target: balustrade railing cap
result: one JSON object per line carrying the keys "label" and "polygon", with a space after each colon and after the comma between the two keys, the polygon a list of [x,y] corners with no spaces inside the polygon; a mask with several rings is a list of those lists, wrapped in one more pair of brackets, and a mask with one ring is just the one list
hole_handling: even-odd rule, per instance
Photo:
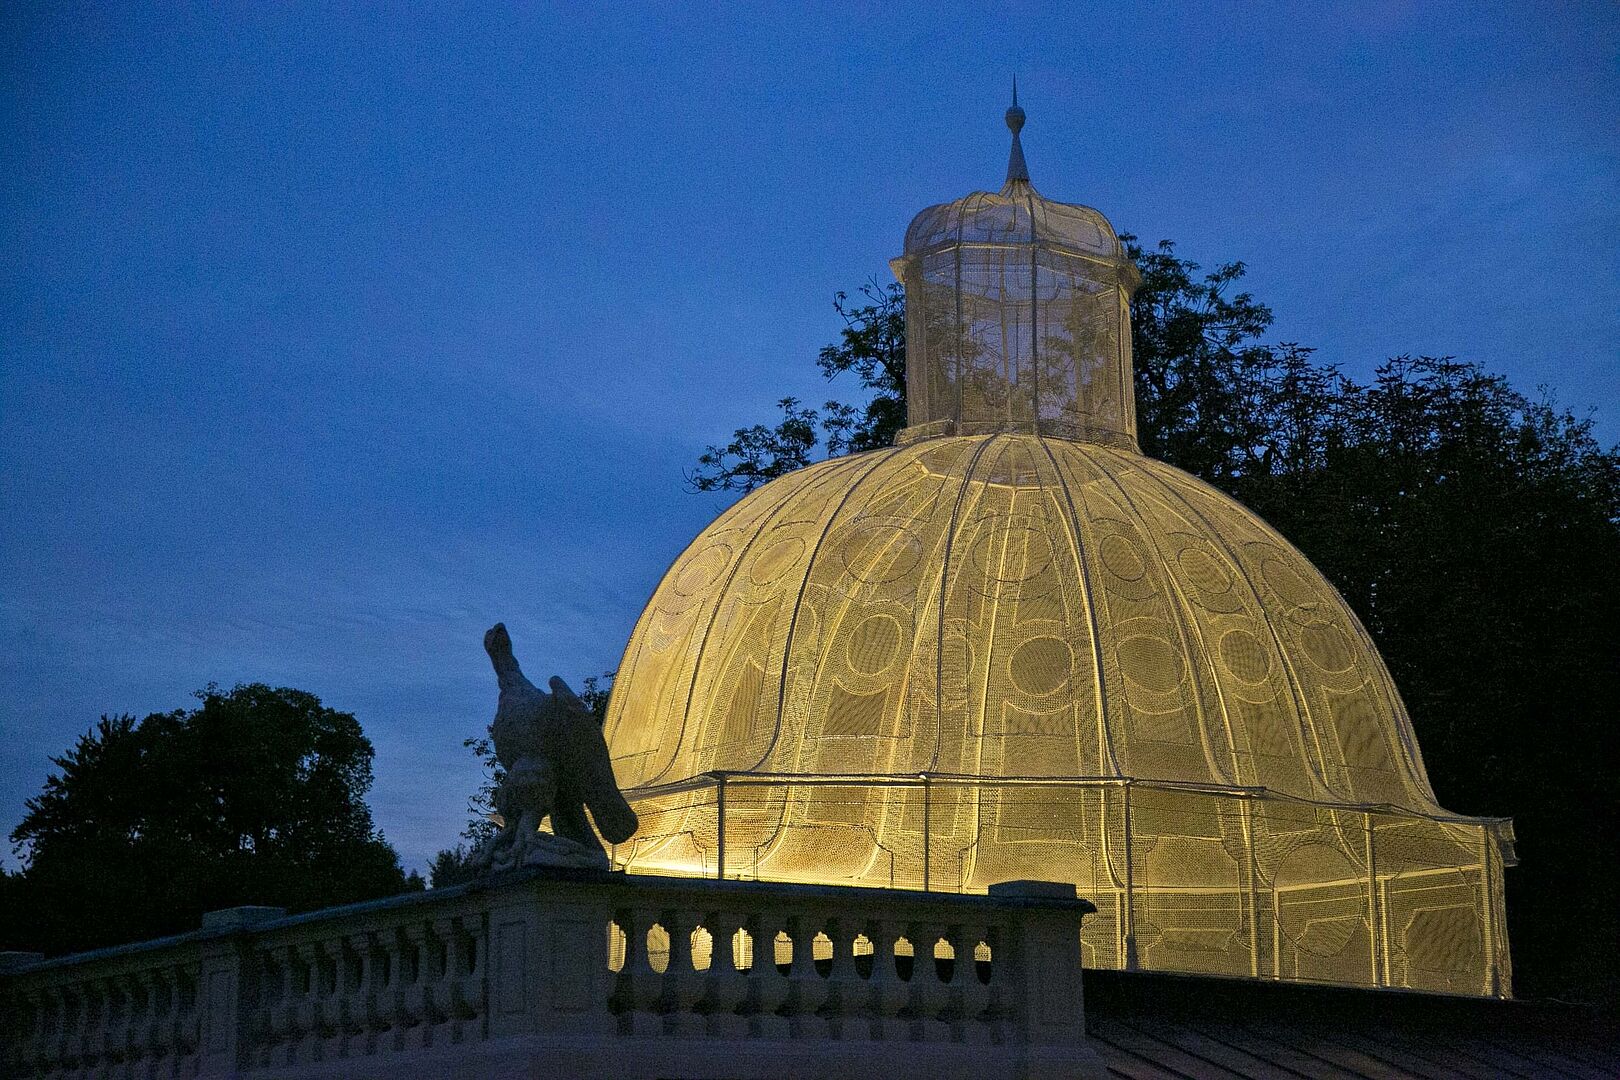
{"label": "balustrade railing cap", "polygon": [[1094,905],[1079,896],[1077,884],[1038,880],[1014,880],[990,884],[987,890],[989,896],[998,899],[1037,900],[1059,900],[1083,904],[1091,911],[1096,911]]}
{"label": "balustrade railing cap", "polygon": [[287,914],[287,910],[281,907],[263,906],[240,906],[203,913],[201,928],[207,931],[241,928],[281,918]]}
{"label": "balustrade railing cap", "polygon": [[0,972],[9,972],[41,962],[45,959],[44,954],[39,952],[15,951],[0,951]]}

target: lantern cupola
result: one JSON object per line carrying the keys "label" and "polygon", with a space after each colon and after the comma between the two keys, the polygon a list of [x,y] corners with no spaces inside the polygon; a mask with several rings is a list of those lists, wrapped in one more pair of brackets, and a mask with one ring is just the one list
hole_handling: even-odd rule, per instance
{"label": "lantern cupola", "polygon": [[902,444],[931,436],[1017,432],[1065,437],[1135,450],[1136,440],[1128,305],[1140,278],[1107,219],[1094,208],[1045,199],[1031,184],[1019,136],[1025,120],[1015,89],[1005,120],[1013,136],[1006,180],[999,192],[980,191],[921,211],[907,229],[903,255],[890,263],[907,290],[907,426],[898,440]]}

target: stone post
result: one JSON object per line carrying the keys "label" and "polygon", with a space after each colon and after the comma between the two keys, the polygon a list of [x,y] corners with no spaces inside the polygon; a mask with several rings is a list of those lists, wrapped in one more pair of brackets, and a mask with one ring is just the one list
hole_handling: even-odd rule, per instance
{"label": "stone post", "polygon": [[1020,981],[1011,990],[1020,1001],[1016,1013],[1023,1028],[1017,1077],[1046,1080],[1105,1080],[1108,1074],[1101,1058],[1086,1039],[1081,962],[1080,933],[1082,917],[1097,910],[1090,902],[1078,898],[1074,884],[1038,881],[1014,881],[990,885],[989,894],[998,900],[1025,908],[1014,924],[1012,951]]}
{"label": "stone post", "polygon": [[247,1031],[255,998],[251,951],[247,931],[256,925],[285,916],[286,909],[260,906],[243,906],[204,913],[202,930],[225,932],[203,943],[197,981],[199,1080],[240,1076]]}

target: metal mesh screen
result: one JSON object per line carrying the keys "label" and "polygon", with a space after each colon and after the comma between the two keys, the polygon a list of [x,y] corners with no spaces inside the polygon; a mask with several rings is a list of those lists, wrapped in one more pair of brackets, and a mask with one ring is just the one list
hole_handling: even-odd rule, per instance
{"label": "metal mesh screen", "polygon": [[[1245,508],[1186,474],[1140,455],[1094,443],[1007,434],[940,438],[818,464],[766,485],[723,514],[675,563],[644,612],[622,664],[606,727],[620,781],[636,799],[643,830],[618,856],[631,868],[709,875],[719,873],[719,792],[704,776],[718,771],[768,782],[725,784],[727,874],[966,891],[1018,876],[1074,879],[1104,911],[1088,925],[1087,955],[1103,966],[1125,963],[1118,942],[1133,940],[1139,964],[1166,969],[1487,992],[1506,985],[1498,876],[1480,869],[1507,837],[1501,822],[1456,818],[1435,803],[1402,702],[1358,620],[1309,562]],[[1130,844],[1117,780],[1193,785],[1205,793],[1138,793]],[[1365,871],[1368,812],[1385,839],[1374,906]],[[921,773],[984,777],[984,783],[921,787]],[[1133,902],[1109,907],[1129,877]]]}
{"label": "metal mesh screen", "polygon": [[1500,824],[1463,819],[1429,820],[1387,811],[1314,804],[1261,792],[1238,792],[1083,778],[1037,780],[933,775],[914,777],[798,777],[724,773],[691,781],[678,795],[641,793],[637,811],[656,807],[662,821],[612,851],[615,864],[633,871],[720,876],[736,878],[980,893],[997,881],[1036,878],[1069,880],[1100,909],[1083,924],[1082,953],[1088,965],[1507,997],[1512,970],[1503,929]]}
{"label": "metal mesh screen", "polygon": [[1382,661],[1351,609],[1302,555],[1244,507],[1195,478],[1136,452],[1128,299],[1139,278],[1101,213],[1044,199],[1027,182],[1016,101],[1007,121],[1015,136],[1006,187],[928,209],[914,219],[895,269],[906,285],[909,426],[895,448],[830,460],[781,477],[741,500],[706,529],[673,565],[642,614],[621,664],[606,727],[619,781],[636,803],[643,829],[614,858],[632,870],[971,891],[1017,877],[1073,881],[1100,909],[1083,931],[1087,964],[1506,995],[1509,982],[1500,868],[1513,857],[1507,821],[1456,817],[1436,805],[1407,715]]}

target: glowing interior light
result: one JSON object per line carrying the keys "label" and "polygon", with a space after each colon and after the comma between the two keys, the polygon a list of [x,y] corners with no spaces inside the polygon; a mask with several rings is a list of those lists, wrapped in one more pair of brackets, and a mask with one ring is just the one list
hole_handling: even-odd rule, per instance
{"label": "glowing interior light", "polygon": [[709,525],[670,568],[638,621],[619,670],[606,727],[618,777],[641,817],[641,831],[615,854],[629,870],[972,892],[1010,878],[1072,881],[1100,910],[1084,922],[1086,964],[1506,996],[1510,983],[1501,871],[1513,861],[1510,823],[1450,814],[1436,803],[1405,708],[1378,653],[1352,611],[1305,557],[1236,500],[1136,449],[1128,306],[1137,278],[1106,218],[1092,209],[1049,202],[1015,174],[1003,188],[922,212],[895,267],[907,286],[909,423],[895,447],[818,463],[761,486]]}

